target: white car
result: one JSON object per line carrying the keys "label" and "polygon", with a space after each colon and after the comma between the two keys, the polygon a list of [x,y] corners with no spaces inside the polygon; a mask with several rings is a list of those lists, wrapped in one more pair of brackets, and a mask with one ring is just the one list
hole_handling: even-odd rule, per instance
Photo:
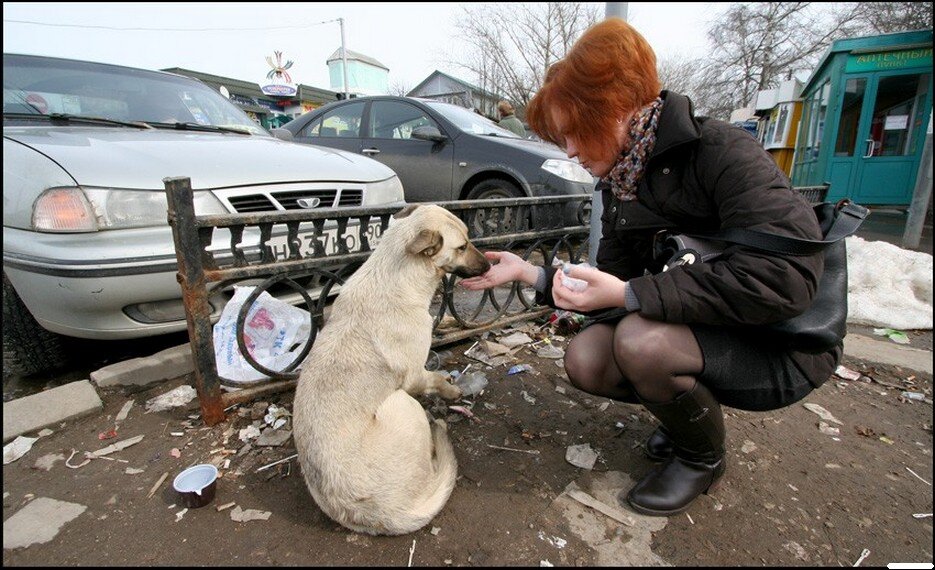
{"label": "white car", "polygon": [[[25,55],[3,54],[3,330],[4,376],[36,374],[65,364],[60,335],[92,339],[127,339],[185,330],[186,324],[180,288],[176,280],[177,262],[167,211],[164,177],[186,176],[191,178],[197,214],[276,211],[308,207],[405,205],[402,185],[391,168],[355,153],[293,143],[272,136],[224,97],[197,80],[172,74],[90,62]],[[219,317],[226,297],[212,301],[214,318]]]}

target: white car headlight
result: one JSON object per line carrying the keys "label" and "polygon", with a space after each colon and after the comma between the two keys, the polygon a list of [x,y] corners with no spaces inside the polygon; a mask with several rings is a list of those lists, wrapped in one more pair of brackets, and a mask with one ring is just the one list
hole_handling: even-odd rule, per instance
{"label": "white car headlight", "polygon": [[[167,222],[167,199],[164,192],[152,191],[116,190],[92,188],[67,187],[49,189],[38,198],[33,208],[33,228],[37,231],[64,233],[71,232],[89,232],[116,229],[165,226]],[[195,214],[223,214],[228,212],[218,199],[209,191],[194,192]]]}
{"label": "white car headlight", "polygon": [[576,182],[587,183],[594,183],[594,177],[578,163],[569,160],[557,159],[548,159],[542,164],[541,168],[564,179]]}
{"label": "white car headlight", "polygon": [[402,184],[398,176],[395,175],[387,179],[377,182],[366,184],[363,205],[384,205],[404,201],[404,192]]}

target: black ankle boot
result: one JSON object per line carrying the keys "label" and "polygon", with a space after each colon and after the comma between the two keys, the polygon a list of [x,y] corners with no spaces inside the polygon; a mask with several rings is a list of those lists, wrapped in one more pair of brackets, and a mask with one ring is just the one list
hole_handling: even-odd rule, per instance
{"label": "black ankle boot", "polygon": [[659,426],[649,437],[644,444],[643,449],[648,458],[654,461],[663,461],[671,457],[673,453],[673,444],[669,435],[664,426]]}
{"label": "black ankle boot", "polygon": [[684,511],[697,496],[710,490],[723,474],[725,469],[725,432],[720,407],[713,395],[697,381],[693,388],[668,402],[657,403],[642,401],[643,405],[665,426],[674,445],[674,451],[671,457],[648,474],[630,490],[626,497],[627,502],[635,511],[652,516],[670,516]]}

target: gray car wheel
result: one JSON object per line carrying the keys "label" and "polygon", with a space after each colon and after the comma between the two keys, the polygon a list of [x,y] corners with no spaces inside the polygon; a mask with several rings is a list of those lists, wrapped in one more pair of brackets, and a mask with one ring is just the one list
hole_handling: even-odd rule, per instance
{"label": "gray car wheel", "polygon": [[[517,198],[526,196],[521,189],[513,183],[502,179],[487,179],[476,184],[467,194],[467,200],[480,200],[502,198]],[[489,215],[485,210],[467,212],[465,222],[471,232],[472,237],[479,237],[496,233],[500,224],[507,228],[513,225],[512,211],[508,212],[503,220],[499,220],[493,213]]]}
{"label": "gray car wheel", "polygon": [[3,329],[3,379],[18,376],[28,376],[61,368],[67,363],[68,359],[61,336],[46,330],[37,323],[23,303],[4,272],[2,279]]}

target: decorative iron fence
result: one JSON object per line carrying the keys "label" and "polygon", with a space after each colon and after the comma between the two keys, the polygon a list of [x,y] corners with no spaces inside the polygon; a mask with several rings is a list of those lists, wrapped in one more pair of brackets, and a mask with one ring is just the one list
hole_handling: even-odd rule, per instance
{"label": "decorative iron fence", "polygon": [[[317,332],[325,322],[329,299],[335,297],[344,281],[369,256],[377,240],[401,206],[357,208],[323,208],[254,214],[195,215],[194,196],[189,177],[164,178],[168,201],[168,215],[178,259],[178,278],[182,291],[195,368],[195,383],[205,422],[210,426],[224,420],[226,407],[295,387],[298,367],[310,351]],[[536,264],[549,263],[555,258],[576,263],[586,254],[591,194],[565,196],[459,201],[436,203],[466,220],[472,242],[480,248],[510,249]],[[450,274],[443,279],[440,294],[433,306],[435,313],[433,348],[482,332],[546,314],[550,309],[535,305],[533,291],[520,283],[475,293],[455,286],[457,278]],[[278,371],[267,369],[253,359],[243,342],[243,325],[252,304],[264,290],[290,303],[303,302],[313,318],[310,338],[291,364]],[[212,312],[208,297],[220,290],[230,290],[234,284],[252,284],[256,288],[241,308],[237,325],[238,346],[246,361],[272,379],[232,392],[222,392],[221,384],[233,384],[218,375],[213,338]]]}

